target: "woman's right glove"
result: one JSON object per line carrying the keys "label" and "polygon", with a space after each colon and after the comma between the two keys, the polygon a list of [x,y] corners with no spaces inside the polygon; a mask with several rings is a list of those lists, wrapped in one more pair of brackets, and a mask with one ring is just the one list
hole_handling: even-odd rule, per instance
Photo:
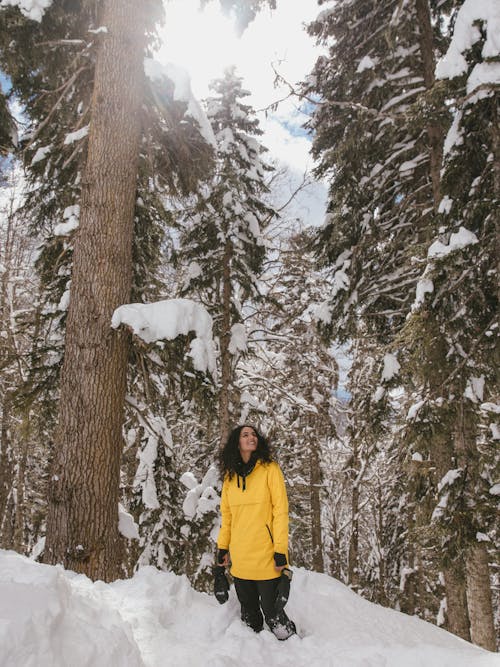
{"label": "woman's right glove", "polygon": [[229,594],[229,583],[225,573],[225,569],[224,566],[216,566],[213,568],[214,580],[214,593],[217,600],[220,604],[224,604],[228,600]]}

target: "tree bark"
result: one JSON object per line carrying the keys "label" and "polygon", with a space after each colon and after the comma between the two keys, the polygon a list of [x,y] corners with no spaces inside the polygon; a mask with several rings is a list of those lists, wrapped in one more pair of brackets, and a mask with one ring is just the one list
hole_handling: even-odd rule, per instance
{"label": "tree bark", "polygon": [[449,631],[466,640],[470,641],[469,619],[467,609],[467,603],[465,579],[465,573],[462,567],[462,560],[443,569],[445,584],[447,610],[445,628]]}
{"label": "tree bark", "polygon": [[129,339],[127,333],[113,331],[110,326],[113,310],[129,301],[131,292],[133,221],[141,131],[140,116],[145,38],[144,10],[136,0],[106,0],[102,21],[109,31],[102,39],[97,56],[91,114],[87,160],[82,186],[80,226],[75,242],[70,301],[67,320],[64,362],[62,370],[59,418],[49,491],[49,503],[45,560],[84,573],[93,579],[113,580],[119,574],[118,499],[120,457],[122,449],[122,427]]}
{"label": "tree bark", "polygon": [[356,441],[356,434],[353,440],[353,449],[352,460],[354,481],[352,490],[351,503],[351,532],[349,541],[348,564],[348,582],[355,590],[359,585],[359,569],[358,565],[359,553],[359,500],[360,496],[359,489],[359,453]]}
{"label": "tree bark", "polygon": [[226,239],[223,257],[222,296],[222,314],[220,338],[221,372],[221,386],[219,404],[220,428],[220,438],[221,446],[224,446],[228,438],[230,429],[230,412],[229,408],[231,377],[231,355],[229,351],[229,347],[231,336],[231,272],[232,244],[230,239]]}
{"label": "tree bark", "polygon": [[484,543],[476,543],[468,549],[466,560],[467,590],[467,601],[469,614],[471,642],[491,651],[496,651],[496,640],[493,616],[490,575],[488,561],[488,553]]}
{"label": "tree bark", "polygon": [[320,494],[321,476],[319,446],[314,433],[314,427],[308,430],[308,435],[310,439],[310,496],[311,518],[312,552],[312,570],[318,572],[324,573],[323,546],[321,524],[321,505]]}

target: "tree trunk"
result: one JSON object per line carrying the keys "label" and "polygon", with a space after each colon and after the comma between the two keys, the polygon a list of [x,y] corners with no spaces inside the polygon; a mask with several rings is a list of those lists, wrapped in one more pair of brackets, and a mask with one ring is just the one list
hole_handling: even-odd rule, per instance
{"label": "tree trunk", "polygon": [[119,574],[118,502],[119,470],[122,447],[122,428],[129,338],[123,331],[113,331],[110,326],[113,311],[131,298],[133,221],[141,131],[140,113],[142,94],[144,44],[144,10],[136,0],[107,0],[104,4],[102,23],[108,30],[99,47],[96,64],[87,160],[82,187],[80,228],[75,242],[70,303],[67,318],[65,352],[61,378],[61,396],[50,487],[45,562],[61,564],[95,579],[111,580]]}
{"label": "tree trunk", "polygon": [[312,570],[318,572],[324,572],[323,548],[321,525],[321,506],[320,493],[321,477],[319,447],[317,440],[314,433],[314,429],[308,429],[308,435],[311,439],[310,446],[310,495],[311,517],[312,553]]}
{"label": "tree trunk", "polygon": [[221,384],[219,404],[220,432],[220,437],[221,447],[225,444],[228,438],[230,429],[230,413],[229,408],[231,377],[231,355],[229,351],[229,347],[231,336],[231,273],[232,243],[228,238],[225,244],[223,259],[222,292],[222,315],[220,337],[221,373]]}
{"label": "tree trunk", "polygon": [[359,550],[359,478],[359,463],[358,459],[359,453],[356,441],[356,434],[354,440],[352,460],[353,470],[352,474],[354,478],[351,501],[351,532],[349,542],[348,565],[348,582],[352,588],[357,589],[359,585],[359,570],[358,566]]}
{"label": "tree trunk", "polygon": [[473,643],[491,651],[496,651],[496,639],[493,618],[493,611],[490,575],[488,561],[488,553],[484,543],[476,543],[468,549],[466,561],[467,589],[467,601],[469,614],[471,639]]}
{"label": "tree trunk", "polygon": [[[428,0],[415,0],[418,26],[419,30],[420,49],[423,65],[423,69],[424,83],[427,90],[431,90],[435,82],[435,72],[434,37],[432,28],[429,4]],[[440,173],[442,160],[443,146],[443,130],[438,122],[428,124],[427,133],[429,141],[430,157],[430,165],[433,193],[434,208],[437,211],[440,201]]]}
{"label": "tree trunk", "polygon": [[445,628],[449,631],[470,642],[469,616],[468,618],[465,578],[465,574],[462,568],[462,560],[445,568],[443,572],[445,583],[447,610]]}
{"label": "tree trunk", "polygon": [[9,428],[10,416],[10,398],[7,393],[3,398],[2,411],[2,418],[0,426],[0,526],[3,525],[9,494],[13,484],[14,464],[12,455]]}

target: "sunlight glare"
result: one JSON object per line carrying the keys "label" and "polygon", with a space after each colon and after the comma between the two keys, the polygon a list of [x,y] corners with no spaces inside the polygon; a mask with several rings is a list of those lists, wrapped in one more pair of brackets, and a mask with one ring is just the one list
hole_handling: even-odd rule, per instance
{"label": "sunlight glare", "polygon": [[165,25],[160,35],[164,43],[155,57],[162,63],[171,62],[181,66],[189,73],[195,94],[203,96],[208,95],[208,85],[213,79],[222,75],[225,68],[235,63],[235,56],[238,52],[239,42],[233,20],[223,14],[217,3],[209,3],[203,11],[199,11],[199,0],[172,0],[165,4]]}

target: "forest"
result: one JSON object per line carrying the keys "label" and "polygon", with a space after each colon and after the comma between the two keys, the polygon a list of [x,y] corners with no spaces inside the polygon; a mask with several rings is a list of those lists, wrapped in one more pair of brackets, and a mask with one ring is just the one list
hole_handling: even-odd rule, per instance
{"label": "forest", "polygon": [[[162,0],[0,0],[0,547],[107,582],[129,578],[144,565],[187,576],[194,590],[211,591],[220,505],[219,451],[235,424],[254,424],[268,437],[286,478],[290,509],[290,556],[292,565],[334,577],[371,602],[422,618],[492,652],[498,649],[500,593],[498,498],[500,494],[500,419],[498,317],[500,238],[500,6],[496,0],[318,0],[317,18],[303,27],[321,52],[308,76],[296,83],[275,72],[307,119],[314,169],[284,202],[275,195],[289,175],[262,142],[261,112],[248,103],[249,92],[234,66],[212,82],[208,98],[195,100],[181,68],[155,60],[165,11]],[[297,217],[288,206],[311,179],[327,187],[326,211],[319,227]],[[220,4],[241,31],[259,15],[285,0],[200,0],[200,5]],[[346,380],[341,359],[349,359]]]}

